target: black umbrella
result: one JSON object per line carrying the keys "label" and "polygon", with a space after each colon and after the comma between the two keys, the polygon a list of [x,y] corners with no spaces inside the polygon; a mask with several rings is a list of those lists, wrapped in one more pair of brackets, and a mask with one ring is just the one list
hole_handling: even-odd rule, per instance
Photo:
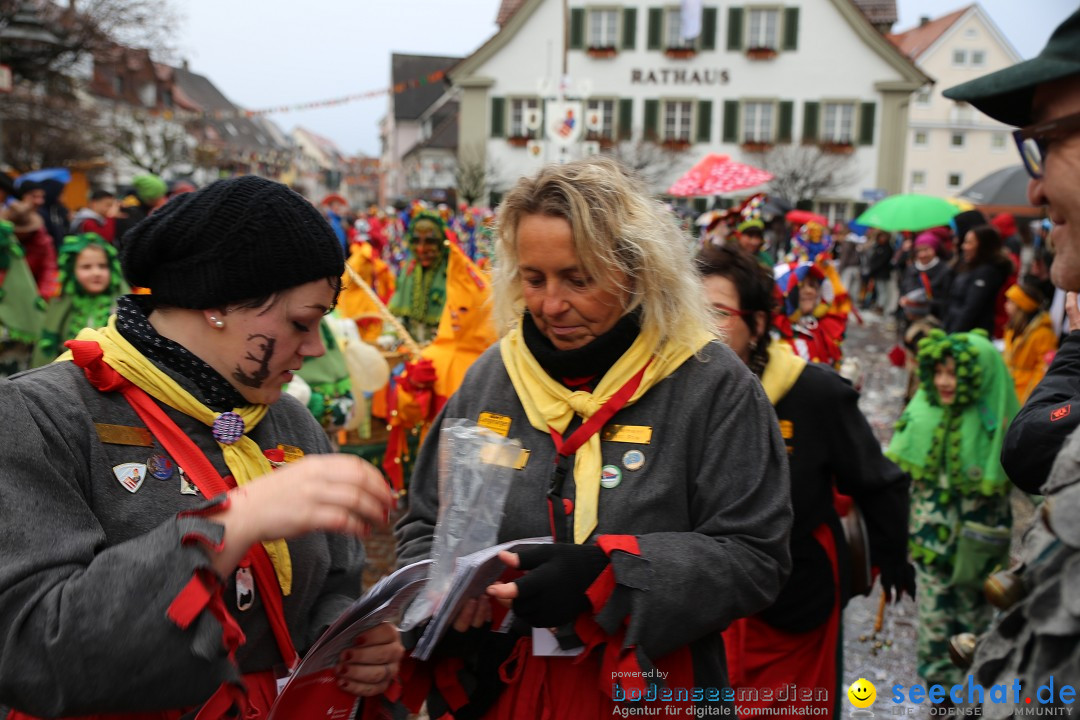
{"label": "black umbrella", "polygon": [[999,170],[987,175],[967,188],[958,195],[962,198],[978,205],[1005,206],[1024,206],[1029,205],[1027,194],[1029,177],[1023,165],[1018,165]]}

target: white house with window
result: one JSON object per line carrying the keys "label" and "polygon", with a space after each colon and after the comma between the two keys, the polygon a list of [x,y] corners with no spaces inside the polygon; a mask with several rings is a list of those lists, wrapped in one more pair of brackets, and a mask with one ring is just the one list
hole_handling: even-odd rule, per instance
{"label": "white house with window", "polygon": [[[496,174],[495,185],[504,189],[547,162],[567,160],[644,139],[679,153],[678,160],[652,188],[660,193],[694,163],[712,151],[759,166],[768,154],[809,145],[846,163],[849,182],[817,200],[834,220],[848,219],[865,205],[868,197],[902,191],[908,103],[913,92],[932,81],[870,24],[853,0],[792,0],[730,5],[704,0],[700,18],[682,18],[680,2],[569,0],[566,14],[561,0],[501,0],[498,34],[447,72],[461,102],[459,157],[483,158]],[[554,118],[565,125],[580,122],[584,129],[568,131],[574,142],[562,142],[545,129],[561,88],[567,100],[580,102],[582,118]],[[683,37],[685,24],[701,30],[691,40]]]}
{"label": "white house with window", "polygon": [[935,19],[923,17],[917,27],[889,37],[895,44],[937,82],[918,91],[909,108],[909,130],[904,177],[904,191],[951,197],[993,171],[1021,163],[1010,136],[1010,128],[974,110],[970,105],[949,100],[941,95],[944,89],[1019,62],[1022,58],[979,5],[973,4]]}

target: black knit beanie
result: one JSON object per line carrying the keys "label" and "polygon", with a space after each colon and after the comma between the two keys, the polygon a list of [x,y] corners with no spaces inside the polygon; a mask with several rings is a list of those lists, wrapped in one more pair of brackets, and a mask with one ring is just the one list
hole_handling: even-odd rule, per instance
{"label": "black knit beanie", "polygon": [[251,175],[217,181],[198,191],[177,196],[124,234],[120,263],[130,285],[150,288],[153,304],[196,309],[221,307],[237,302],[260,298],[318,279],[341,276],[345,266],[341,244],[325,219],[308,201],[282,184]]}

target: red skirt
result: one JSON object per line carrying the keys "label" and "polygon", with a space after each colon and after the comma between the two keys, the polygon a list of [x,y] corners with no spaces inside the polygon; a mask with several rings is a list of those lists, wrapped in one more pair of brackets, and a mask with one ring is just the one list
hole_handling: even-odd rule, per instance
{"label": "red skirt", "polygon": [[[736,705],[745,708],[781,707],[820,708],[827,717],[834,707],[838,673],[837,645],[840,625],[840,607],[837,601],[827,621],[816,629],[802,633],[789,633],[774,628],[755,616],[736,620],[723,634],[726,648],[730,685],[736,692]],[[825,550],[832,566],[834,587],[839,585],[835,542],[831,531],[824,523],[814,531],[813,536]]]}

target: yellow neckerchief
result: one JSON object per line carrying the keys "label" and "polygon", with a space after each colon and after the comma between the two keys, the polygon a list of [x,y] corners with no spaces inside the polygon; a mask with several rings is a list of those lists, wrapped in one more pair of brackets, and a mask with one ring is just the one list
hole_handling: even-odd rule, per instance
{"label": "yellow neckerchief", "polygon": [[761,381],[770,403],[774,406],[785,396],[798,379],[806,365],[807,361],[795,354],[790,345],[782,340],[775,339],[770,342],[768,349],[768,360]]}
{"label": "yellow neckerchief", "polygon": [[[145,357],[116,330],[114,314],[105,328],[98,330],[87,328],[78,333],[76,340],[96,342],[104,353],[104,361],[123,377],[161,402],[211,428],[219,414],[204,405]],[[227,466],[238,486],[271,472],[272,468],[257,444],[246,435],[266,416],[268,405],[245,405],[232,410],[244,420],[245,435],[232,445],[219,443]],[[291,593],[292,573],[291,557],[285,539],[262,542],[273,564],[283,595],[287,596]],[[59,357],[57,361],[70,361],[72,356],[70,350]]]}
{"label": "yellow neckerchief", "polygon": [[[657,336],[655,332],[641,332],[631,346],[605,374],[592,393],[570,390],[545,372],[527,347],[522,337],[519,323],[500,342],[500,352],[512,384],[532,426],[547,434],[550,427],[563,434],[575,414],[587,420],[652,358],[637,389],[625,404],[632,404],[658,382],[670,375],[714,337],[703,329],[691,344],[677,345],[669,341],[656,354]],[[585,542],[597,525],[598,501],[602,463],[600,433],[594,433],[577,451],[574,458],[574,478],[576,489],[574,508],[574,542],[580,544]]]}

